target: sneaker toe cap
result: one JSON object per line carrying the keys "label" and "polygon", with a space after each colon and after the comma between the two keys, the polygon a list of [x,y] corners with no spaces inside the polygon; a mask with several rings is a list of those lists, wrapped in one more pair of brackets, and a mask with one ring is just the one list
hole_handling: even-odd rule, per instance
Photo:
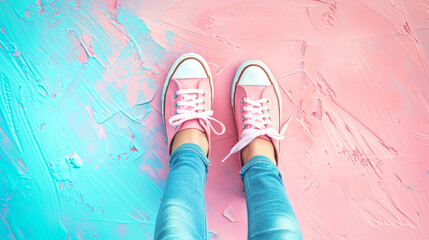
{"label": "sneaker toe cap", "polygon": [[240,85],[259,85],[266,86],[271,85],[271,83],[267,74],[261,67],[257,66],[248,66],[243,72],[239,82],[237,83]]}
{"label": "sneaker toe cap", "polygon": [[192,78],[205,78],[208,76],[203,66],[198,60],[194,59],[186,59],[178,66],[176,71],[175,72],[172,77],[177,79]]}

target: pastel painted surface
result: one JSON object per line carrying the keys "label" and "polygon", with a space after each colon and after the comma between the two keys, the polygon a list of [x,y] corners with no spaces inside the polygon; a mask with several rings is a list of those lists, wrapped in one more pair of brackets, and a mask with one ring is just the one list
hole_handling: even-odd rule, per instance
{"label": "pastel painted surface", "polygon": [[0,9],[0,239],[152,239],[156,217],[168,173],[167,145],[161,115],[160,88],[172,63],[184,52],[197,52],[208,60],[215,82],[214,117],[225,123],[228,132],[220,137],[215,135],[206,191],[208,227],[212,239],[246,239],[247,227],[245,202],[239,173],[240,164],[236,155],[221,163],[237,139],[230,101],[230,88],[236,68],[247,59],[260,59],[269,66],[281,87],[284,107],[283,120],[293,117],[281,147],[280,170],[305,239],[427,239],[429,232],[429,2],[421,0],[401,1],[352,1],[318,0],[262,1],[250,0],[228,1],[163,1],[111,0],[107,1],[1,0]]}

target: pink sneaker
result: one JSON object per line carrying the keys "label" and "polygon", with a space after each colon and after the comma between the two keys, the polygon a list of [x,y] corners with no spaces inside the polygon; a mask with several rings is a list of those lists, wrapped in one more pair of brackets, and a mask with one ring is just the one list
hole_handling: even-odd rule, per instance
{"label": "pink sneaker", "polygon": [[[209,144],[209,153],[210,151],[210,130],[212,129],[214,133],[219,135],[225,133],[225,126],[220,122],[212,117],[213,111],[211,110],[213,101],[213,80],[207,62],[200,56],[194,53],[187,53],[178,58],[174,63],[169,72],[165,81],[162,93],[162,110],[165,128],[167,134],[169,154],[171,154],[171,144],[177,132],[182,130],[194,128],[202,131],[206,133]],[[217,122],[221,127],[221,132],[217,132],[209,121],[210,120]]]}
{"label": "pink sneaker", "polygon": [[227,157],[222,161],[224,161],[232,154],[240,151],[256,138],[259,137],[269,140],[273,143],[275,151],[277,166],[279,158],[279,140],[283,140],[286,129],[291,117],[280,130],[282,110],[282,104],[280,92],[276,82],[271,72],[266,65],[259,61],[254,60],[250,60],[241,64],[235,75],[232,88],[232,107],[234,112],[238,133],[240,140],[231,150]]}

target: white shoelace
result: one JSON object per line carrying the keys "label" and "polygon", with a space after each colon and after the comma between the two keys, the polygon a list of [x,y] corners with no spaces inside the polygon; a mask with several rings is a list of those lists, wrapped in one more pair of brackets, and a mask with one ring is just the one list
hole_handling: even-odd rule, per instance
{"label": "white shoelace", "polygon": [[269,111],[268,107],[263,105],[269,101],[265,98],[257,100],[253,100],[248,98],[243,98],[240,103],[244,104],[247,103],[248,105],[241,108],[240,111],[245,112],[242,121],[244,121],[242,125],[243,129],[247,125],[251,126],[248,128],[243,130],[238,143],[232,148],[230,152],[222,161],[223,162],[229,157],[233,154],[240,151],[256,138],[260,136],[266,135],[271,138],[281,140],[284,138],[284,134],[292,117],[292,115],[283,126],[280,132],[278,132],[272,127],[272,123],[270,117],[268,113],[264,113],[264,111]]}
{"label": "white shoelace", "polygon": [[[176,115],[170,117],[169,122],[170,125],[176,128],[180,125],[186,121],[194,119],[201,119],[212,129],[215,134],[220,135],[225,132],[225,126],[219,121],[212,117],[213,111],[211,110],[207,111],[204,106],[205,102],[200,96],[204,96],[205,94],[203,90],[197,89],[185,89],[179,90],[175,93],[175,98],[176,98],[182,95],[182,100],[176,102],[176,109],[177,107]],[[216,131],[212,124],[211,124],[209,120],[216,122],[221,126],[221,132]]]}

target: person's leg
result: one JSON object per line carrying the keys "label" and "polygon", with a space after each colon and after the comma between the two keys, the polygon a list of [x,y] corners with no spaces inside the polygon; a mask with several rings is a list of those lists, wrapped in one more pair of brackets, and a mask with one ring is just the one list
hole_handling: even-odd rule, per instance
{"label": "person's leg", "polygon": [[237,127],[239,139],[238,143],[232,148],[229,155],[240,151],[240,158],[243,164],[240,174],[243,181],[248,213],[248,239],[288,239],[293,240],[302,239],[301,232],[296,218],[286,194],[279,170],[276,165],[280,157],[279,140],[283,139],[289,120],[281,127],[282,105],[281,94],[274,78],[268,67],[260,61],[250,60],[241,64],[237,71],[233,82],[231,99]]}
{"label": "person's leg", "polygon": [[256,155],[249,160],[243,167],[240,172],[243,182],[246,199],[248,215],[248,239],[282,239],[295,240],[302,239],[302,237],[298,222],[291,205],[287,197],[284,185],[282,181],[280,172],[272,160],[265,156],[260,155]]}
{"label": "person's leg", "polygon": [[[210,151],[210,135],[211,129],[217,134],[222,134],[225,130],[224,125],[212,117],[213,113],[211,109],[212,104],[213,84],[212,79],[208,65],[202,57],[196,54],[189,53],[183,55],[177,59],[168,73],[162,92],[162,110],[168,142],[168,149],[170,156],[170,169],[164,194],[156,221],[155,232],[155,239],[207,239],[207,231],[204,197],[204,191],[209,162],[206,156]],[[209,120],[218,122],[221,127],[221,132],[216,132]]]}
{"label": "person's leg", "polygon": [[206,239],[207,235],[204,196],[204,190],[206,179],[207,169],[209,162],[202,149],[198,144],[186,143],[176,148],[170,157],[170,169],[164,194],[158,214],[156,223],[155,234],[155,239]]}

